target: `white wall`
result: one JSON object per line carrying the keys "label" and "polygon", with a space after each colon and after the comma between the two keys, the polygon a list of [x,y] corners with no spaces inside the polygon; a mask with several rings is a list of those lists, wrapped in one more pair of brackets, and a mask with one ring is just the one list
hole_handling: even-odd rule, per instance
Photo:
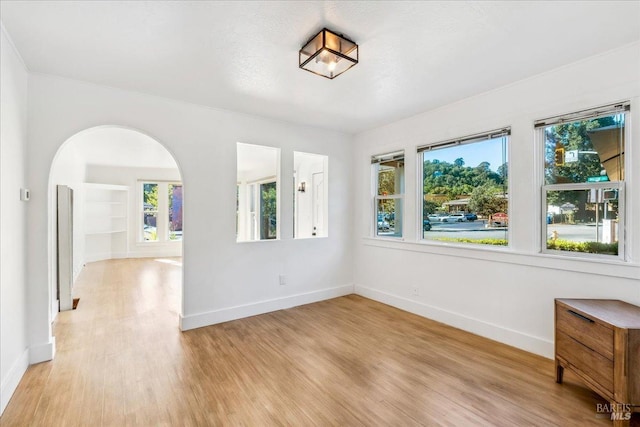
{"label": "white wall", "polygon": [[182,245],[181,241],[167,242],[139,242],[137,232],[141,226],[141,202],[140,181],[168,181],[181,182],[180,171],[176,168],[121,167],[91,164],[87,166],[86,182],[129,186],[128,215],[128,250],[127,257],[135,258],[142,257],[177,256],[182,255]]}
{"label": "white wall", "polygon": [[[69,137],[87,128],[102,125],[119,125],[142,131],[163,144],[172,153],[180,168],[184,185],[184,233],[183,328],[190,328],[349,293],[352,289],[351,224],[351,175],[352,153],[351,138],[341,133],[265,119],[232,112],[201,107],[156,97],[32,73],[29,80],[29,138],[28,161],[33,197],[27,214],[30,226],[29,247],[31,344],[50,342],[49,316],[48,255],[52,242],[46,245],[48,172],[56,151]],[[283,180],[281,210],[282,239],[278,241],[236,243],[236,142],[273,146],[282,149],[282,176],[293,176],[293,150],[328,154],[331,179],[329,193],[331,236],[325,239],[297,240],[292,239],[293,180]],[[287,286],[279,286],[280,274],[287,276]]]}
{"label": "white wall", "polygon": [[[356,293],[549,357],[553,356],[553,319],[554,297],[615,298],[638,304],[640,300],[640,189],[638,172],[640,168],[640,45],[636,43],[595,57],[377,129],[357,135],[354,157],[356,206],[355,211],[354,252]],[[628,99],[632,101],[632,136],[627,151],[627,210],[630,263],[581,261],[566,257],[552,257],[539,254],[540,226],[540,189],[537,183],[537,154],[533,128],[533,120]],[[509,250],[481,249],[418,242],[419,195],[416,146],[499,128],[508,125],[512,127],[509,168],[512,191],[510,209],[510,246]],[[405,238],[402,242],[371,238],[372,212],[370,156],[404,148],[406,156]],[[417,287],[419,295],[413,296],[413,287]]]}
{"label": "white wall", "polygon": [[27,333],[27,319],[26,304],[27,298],[26,257],[26,202],[20,201],[20,188],[28,187],[25,171],[25,156],[27,140],[27,92],[28,78],[26,69],[2,26],[0,33],[0,219],[0,406],[0,414],[3,412],[19,381],[26,370],[29,360]]}

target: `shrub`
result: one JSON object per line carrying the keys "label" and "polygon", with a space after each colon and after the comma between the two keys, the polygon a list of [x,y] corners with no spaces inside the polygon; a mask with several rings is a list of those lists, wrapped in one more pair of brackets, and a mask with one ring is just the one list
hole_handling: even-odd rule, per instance
{"label": "shrub", "polygon": [[505,246],[509,243],[506,239],[484,238],[480,239],[462,238],[438,238],[433,240],[446,242],[463,243],[483,244],[488,245],[494,245]]}
{"label": "shrub", "polygon": [[553,240],[551,239],[547,241],[547,249],[576,252],[589,253],[614,255],[618,255],[618,243],[603,243],[590,241],[586,242],[577,242],[559,239]]}

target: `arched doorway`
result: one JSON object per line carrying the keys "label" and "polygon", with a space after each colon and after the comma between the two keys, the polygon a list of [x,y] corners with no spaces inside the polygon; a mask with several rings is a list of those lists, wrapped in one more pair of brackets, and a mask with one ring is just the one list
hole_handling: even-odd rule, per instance
{"label": "arched doorway", "polygon": [[[100,278],[118,269],[120,276],[133,280],[135,274],[145,274],[171,286],[167,292],[171,297],[164,301],[175,314],[175,325],[182,312],[182,226],[183,190],[182,175],[174,157],[160,142],[140,131],[119,126],[98,126],[79,132],[67,140],[59,149],[52,163],[49,178],[48,226],[50,243],[49,272],[51,291],[51,319],[56,318],[57,312],[73,309],[74,286],[87,266],[102,272]],[[163,279],[162,275],[172,275],[170,282]],[[144,265],[147,273],[135,272]],[[120,279],[114,276],[110,279],[117,283]]]}

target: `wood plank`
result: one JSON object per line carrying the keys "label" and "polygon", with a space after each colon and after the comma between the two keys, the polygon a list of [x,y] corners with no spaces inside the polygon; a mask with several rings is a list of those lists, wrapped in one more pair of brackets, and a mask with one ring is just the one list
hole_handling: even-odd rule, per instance
{"label": "wood plank", "polygon": [[[61,314],[53,325],[59,351],[54,361],[30,367],[1,419],[1,426],[47,425],[137,425],[200,426],[245,425],[498,425],[560,425],[609,426],[611,421],[596,414],[596,404],[606,402],[585,387],[571,371],[566,371],[563,385],[556,384],[553,361],[354,295],[180,333],[177,326],[181,273],[178,258],[169,262],[141,259],[103,261],[86,265],[75,288],[82,302],[76,311]],[[631,425],[640,426],[636,413]]]}

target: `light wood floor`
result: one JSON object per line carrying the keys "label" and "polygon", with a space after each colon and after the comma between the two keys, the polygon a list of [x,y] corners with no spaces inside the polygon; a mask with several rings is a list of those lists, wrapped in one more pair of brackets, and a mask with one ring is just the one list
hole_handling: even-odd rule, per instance
{"label": "light wood floor", "polygon": [[[463,426],[488,425],[513,426],[610,426],[610,421],[596,416],[596,404],[605,402],[579,384],[569,372],[563,385],[555,384],[552,361],[445,326],[357,296],[350,296],[181,333],[178,329],[177,307],[179,303],[180,259],[116,260],[89,264],[82,273],[75,291],[81,299],[77,311],[60,313],[54,327],[58,351],[55,360],[30,367],[0,421],[1,426],[122,426],[126,425],[155,426],[382,425],[387,426],[440,425]],[[640,425],[636,414],[632,425]]]}

